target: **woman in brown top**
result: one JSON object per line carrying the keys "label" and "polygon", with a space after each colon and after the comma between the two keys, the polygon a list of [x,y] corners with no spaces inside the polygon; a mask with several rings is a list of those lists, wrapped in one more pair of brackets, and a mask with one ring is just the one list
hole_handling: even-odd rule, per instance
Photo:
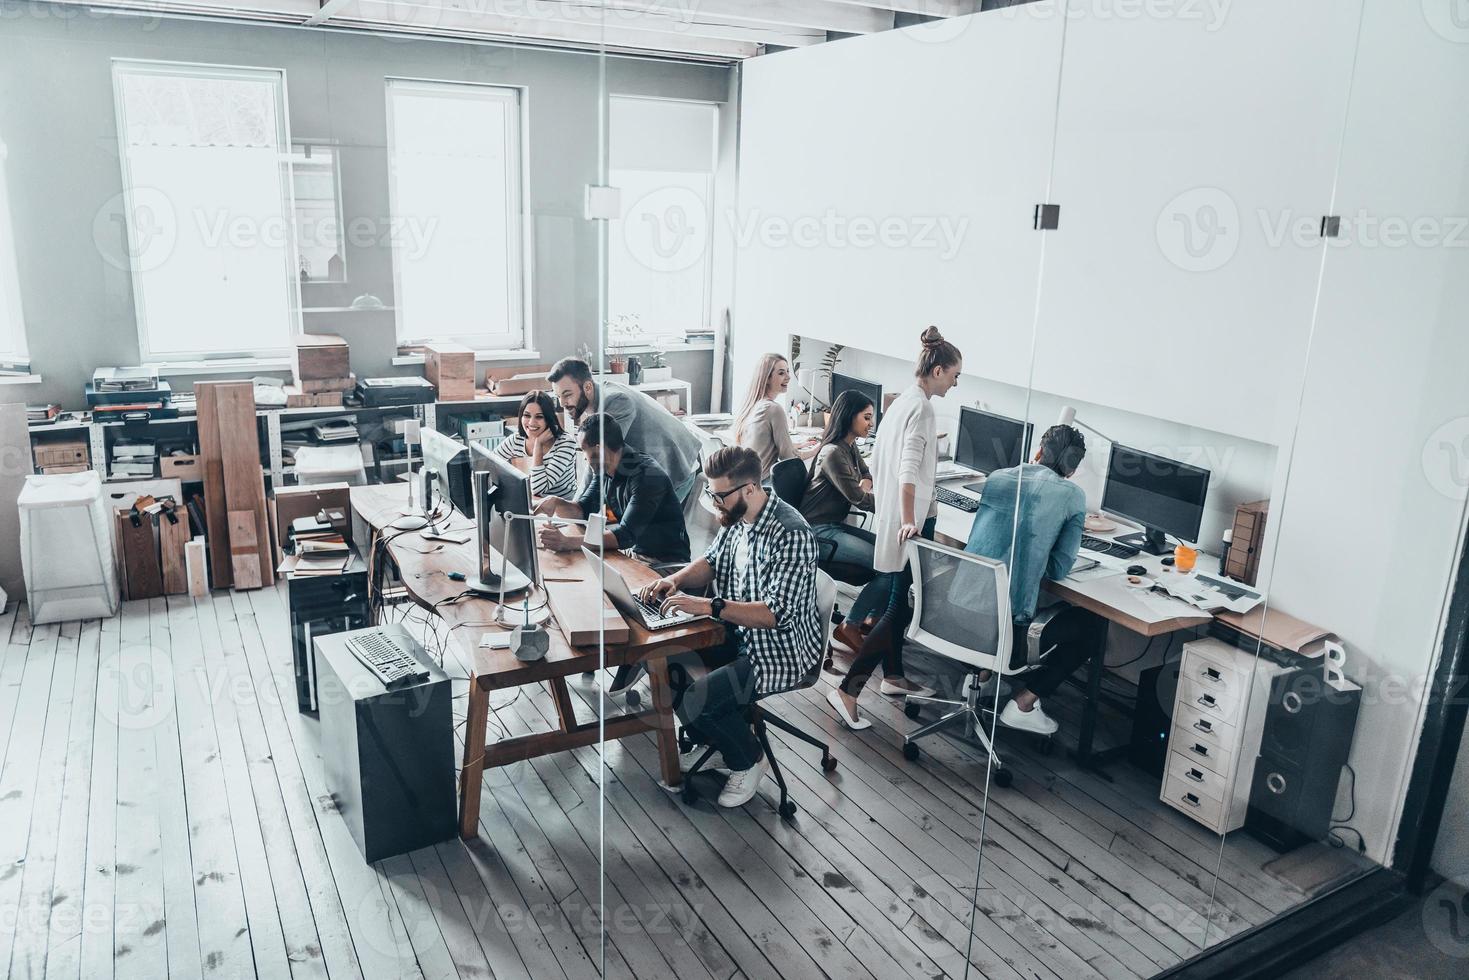
{"label": "woman in brown top", "polygon": [[802,498],[800,509],[817,538],[820,560],[824,563],[847,564],[871,570],[873,561],[875,539],[873,533],[845,522],[852,508],[869,512],[874,510],[873,482],[868,467],[855,446],[856,439],[868,437],[874,425],[874,405],[868,397],[849,389],[837,398],[809,471],[807,488]]}
{"label": "woman in brown top", "polygon": [[782,405],[776,400],[788,391],[791,381],[790,362],[782,355],[770,353],[763,355],[754,373],[744,403],[736,415],[732,428],[736,445],[751,449],[759,456],[762,470],[761,479],[767,481],[776,462],[796,457],[810,458],[816,447],[812,445],[795,446],[789,431],[790,422]]}

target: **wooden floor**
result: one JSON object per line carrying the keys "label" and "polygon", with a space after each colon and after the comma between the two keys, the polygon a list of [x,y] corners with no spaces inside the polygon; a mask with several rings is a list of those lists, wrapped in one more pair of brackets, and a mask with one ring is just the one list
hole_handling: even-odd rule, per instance
{"label": "wooden floor", "polygon": [[[1294,905],[1303,897],[1260,869],[1274,854],[1242,834],[1232,836],[1220,862],[1220,840],[1157,802],[1157,785],[1125,765],[1114,766],[1115,784],[1014,743],[1015,787],[994,790],[986,815],[982,754],[960,739],[932,738],[919,765],[902,759],[899,732],[910,726],[897,705],[869,692],[870,732],[840,733],[821,690],[784,696],[777,713],[835,741],[841,768],[827,777],[810,748],[783,740],[776,746],[801,811],[789,825],[772,813],[773,784],[743,810],[691,809],[659,787],[652,736],[607,746],[604,796],[597,747],[487,772],[479,841],[454,841],[367,866],[333,810],[317,749],[316,721],[296,711],[284,587],[253,592],[130,603],[112,620],[31,627],[22,608],[0,620],[0,948],[12,977],[483,977],[872,978],[957,976],[1075,978],[1143,977]],[[496,696],[491,736],[550,726],[556,713],[541,689]],[[982,833],[987,837],[977,892],[975,867]]]}

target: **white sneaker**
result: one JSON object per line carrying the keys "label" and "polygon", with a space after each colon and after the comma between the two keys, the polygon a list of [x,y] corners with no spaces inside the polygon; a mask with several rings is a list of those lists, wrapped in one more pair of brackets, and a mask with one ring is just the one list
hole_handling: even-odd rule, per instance
{"label": "white sneaker", "polygon": [[1022,711],[1013,700],[1008,701],[998,717],[1001,724],[1007,727],[1046,736],[1055,734],[1059,728],[1059,724],[1042,710],[1039,699],[1037,699],[1030,711]]}
{"label": "white sneaker", "polygon": [[832,688],[827,695],[827,699],[844,725],[849,729],[855,731],[863,730],[871,727],[871,722],[859,715],[850,713],[837,688]]}
{"label": "white sneaker", "polygon": [[[709,746],[700,745],[685,753],[679,755],[680,771],[686,773],[691,770]],[[712,771],[724,773],[730,772],[720,752],[715,750],[701,769],[701,772]]]}
{"label": "white sneaker", "polygon": [[885,677],[880,686],[880,693],[887,696],[900,696],[933,697],[937,692],[933,689],[901,677],[894,681],[889,681]]}
{"label": "white sneaker", "polygon": [[769,770],[769,761],[762,755],[761,760],[747,770],[732,772],[718,798],[719,807],[736,808],[745,805],[756,796],[762,778]]}

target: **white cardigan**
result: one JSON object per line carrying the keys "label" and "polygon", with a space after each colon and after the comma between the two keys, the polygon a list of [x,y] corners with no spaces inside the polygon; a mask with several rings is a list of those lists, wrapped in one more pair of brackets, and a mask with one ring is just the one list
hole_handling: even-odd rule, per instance
{"label": "white cardigan", "polygon": [[937,450],[935,414],[929,399],[918,385],[914,384],[903,392],[882,415],[871,465],[876,499],[874,530],[876,537],[874,567],[877,572],[898,572],[905,565],[904,548],[897,540],[902,523],[900,486],[905,483],[915,486],[914,516],[920,525],[937,511],[934,497]]}

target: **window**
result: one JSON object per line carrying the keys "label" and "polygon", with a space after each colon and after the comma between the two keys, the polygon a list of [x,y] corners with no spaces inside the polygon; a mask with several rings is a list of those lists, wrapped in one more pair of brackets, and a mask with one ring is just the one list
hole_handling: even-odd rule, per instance
{"label": "window", "polygon": [[20,298],[17,261],[6,179],[6,145],[0,141],[0,362],[10,363],[24,361],[26,357],[26,346],[23,315]]}
{"label": "window", "polygon": [[289,176],[283,75],[280,71],[117,61],[113,66],[130,267],[143,361],[180,360],[222,355],[282,353],[299,327],[299,292]]}
{"label": "window", "polygon": [[391,223],[388,231],[393,250],[398,338],[405,345],[448,338],[481,350],[521,347],[525,342],[520,91],[513,88],[389,79],[387,85]]}
{"label": "window", "polygon": [[652,338],[710,326],[711,253],[717,133],[717,107],[709,103],[613,96],[610,100],[610,181],[622,190],[623,216],[609,226],[608,291],[609,319],[637,324],[642,333]]}
{"label": "window", "polygon": [[318,143],[296,143],[293,147],[291,162],[300,277],[303,283],[346,283],[346,274],[343,221],[340,191],[338,150],[334,146]]}

